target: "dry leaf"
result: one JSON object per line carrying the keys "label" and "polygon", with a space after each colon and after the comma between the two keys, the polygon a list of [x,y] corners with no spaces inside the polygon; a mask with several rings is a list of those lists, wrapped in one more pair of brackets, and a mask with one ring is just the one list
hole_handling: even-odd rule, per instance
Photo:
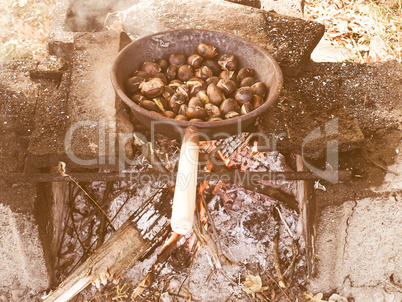
{"label": "dry leaf", "polygon": [[328,302],[328,301],[321,299],[323,298],[323,294],[321,293],[317,293],[319,294],[315,295],[308,293],[304,293],[304,298],[308,300],[310,300],[316,302]]}
{"label": "dry leaf", "polygon": [[260,276],[248,275],[244,283],[244,287],[242,287],[242,290],[248,294],[250,294],[254,297],[255,297],[255,293],[258,293],[270,289],[267,287],[262,287],[262,281]]}

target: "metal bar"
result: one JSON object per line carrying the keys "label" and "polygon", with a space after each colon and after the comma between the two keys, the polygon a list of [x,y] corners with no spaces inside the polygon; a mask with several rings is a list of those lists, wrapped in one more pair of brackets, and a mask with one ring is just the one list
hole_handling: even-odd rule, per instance
{"label": "metal bar", "polygon": [[[219,180],[233,182],[240,185],[245,184],[257,184],[261,181],[273,181],[310,180],[331,179],[330,177],[320,176],[308,171],[294,172],[240,172],[236,171],[216,172],[210,172],[198,171],[198,182],[209,180]],[[119,181],[140,182],[175,181],[177,173],[144,172],[138,173],[120,172],[100,172],[98,173],[70,173],[69,175],[75,180],[79,182],[106,181]],[[60,175],[59,173],[9,173],[0,175],[0,180],[7,183],[32,182],[40,183],[43,182],[66,182],[71,180],[68,177]],[[346,182],[352,179],[351,171],[345,170],[330,173],[338,173],[338,178],[340,182]]]}

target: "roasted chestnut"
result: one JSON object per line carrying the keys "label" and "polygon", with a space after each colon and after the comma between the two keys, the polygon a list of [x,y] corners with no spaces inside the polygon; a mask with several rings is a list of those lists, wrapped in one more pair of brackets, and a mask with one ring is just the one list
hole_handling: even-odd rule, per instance
{"label": "roasted chestnut", "polygon": [[247,102],[251,102],[253,98],[254,92],[252,88],[250,87],[240,87],[236,92],[235,96],[235,100],[237,101],[240,106],[245,103]]}
{"label": "roasted chestnut", "polygon": [[243,104],[240,109],[240,114],[243,115],[250,113],[253,109],[254,109],[252,104],[249,102],[247,102]]}
{"label": "roasted chestnut", "polygon": [[178,115],[182,115],[186,117],[187,117],[186,112],[188,107],[187,104],[183,104],[179,107],[178,114]]}
{"label": "roasted chestnut", "polygon": [[153,98],[152,101],[156,103],[156,104],[159,108],[161,112],[162,112],[166,111],[169,107],[169,104],[167,100],[162,97],[156,97],[158,98]]}
{"label": "roasted chestnut", "polygon": [[183,84],[179,85],[176,89],[176,92],[179,93],[183,94],[188,98],[189,98],[190,92],[190,90],[187,84]]}
{"label": "roasted chestnut", "polygon": [[135,102],[137,104],[138,104],[142,101],[147,99],[142,93],[138,92],[135,93],[131,96],[131,100]]}
{"label": "roasted chestnut", "polygon": [[208,67],[212,70],[213,74],[213,75],[218,76],[220,74],[221,70],[221,68],[218,63],[212,60],[207,60],[205,61],[204,61],[203,65]]}
{"label": "roasted chestnut", "polygon": [[263,98],[260,96],[256,94],[254,94],[252,99],[251,104],[253,105],[254,109],[255,109],[261,106],[264,102]]}
{"label": "roasted chestnut", "polygon": [[235,82],[236,80],[236,75],[234,71],[227,70],[223,70],[220,74],[219,77],[224,80],[230,79],[231,80]]}
{"label": "roasted chestnut", "polygon": [[189,119],[199,119],[204,120],[208,117],[207,112],[204,107],[188,107],[186,111],[186,114]]}
{"label": "roasted chestnut", "polygon": [[161,112],[160,108],[158,106],[154,101],[148,100],[144,100],[139,103],[139,104],[141,107],[149,111]]}
{"label": "roasted chestnut", "polygon": [[219,107],[211,103],[209,103],[205,105],[205,108],[209,117],[219,117],[221,113]]}
{"label": "roasted chestnut", "polygon": [[207,66],[203,66],[195,70],[195,76],[200,78],[204,79],[204,80],[209,78],[213,76],[213,73],[211,69]]}
{"label": "roasted chestnut", "polygon": [[188,103],[188,107],[204,107],[205,105],[205,104],[200,98],[196,97],[192,97],[189,101]]}
{"label": "roasted chestnut", "polygon": [[193,71],[190,65],[180,65],[177,71],[177,78],[182,81],[184,82],[188,80],[194,76]]}
{"label": "roasted chestnut", "polygon": [[150,80],[146,82],[142,82],[139,87],[140,87],[141,91],[145,96],[149,98],[153,98],[161,94],[164,90],[164,86],[165,86],[163,82],[160,78],[151,78]]}
{"label": "roasted chestnut", "polygon": [[237,60],[233,54],[223,54],[218,61],[218,63],[223,69],[232,70],[232,71],[237,69],[238,65],[238,64]]}
{"label": "roasted chestnut", "polygon": [[226,96],[232,96],[235,92],[237,88],[235,83],[233,81],[228,79],[226,80],[221,79],[218,83],[217,86],[219,88],[223,91]]}
{"label": "roasted chestnut", "polygon": [[183,65],[185,63],[186,59],[184,55],[182,54],[171,54],[169,57],[169,63],[175,65]]}
{"label": "roasted chestnut", "polygon": [[198,78],[193,78],[186,82],[189,87],[190,91],[190,95],[191,97],[195,96],[198,92],[206,89],[206,87],[205,83],[202,79]]}
{"label": "roasted chestnut", "polygon": [[212,59],[218,55],[218,50],[214,47],[210,45],[204,43],[200,43],[197,47],[197,50],[198,54],[204,58],[208,59]]}
{"label": "roasted chestnut", "polygon": [[238,72],[237,77],[237,81],[240,82],[244,79],[248,77],[254,77],[255,75],[255,70],[251,68],[246,67],[242,67]]}
{"label": "roasted chestnut", "polygon": [[175,91],[172,87],[168,86],[165,85],[164,90],[162,94],[162,95],[165,99],[169,100],[174,93],[175,95]]}
{"label": "roasted chestnut", "polygon": [[212,83],[216,84],[215,85],[219,82],[220,78],[216,76],[213,76],[205,80],[206,85],[208,85]]}
{"label": "roasted chestnut", "polygon": [[177,75],[178,67],[177,65],[172,65],[168,66],[168,67],[166,71],[166,76],[169,81],[171,81],[175,79]]}
{"label": "roasted chestnut", "polygon": [[169,102],[169,106],[172,110],[173,112],[177,114],[181,105],[186,103],[188,99],[184,94],[179,93],[175,93],[170,99]]}
{"label": "roasted chestnut", "polygon": [[260,97],[264,98],[268,90],[265,84],[261,82],[257,82],[251,86],[255,94],[259,95]]}
{"label": "roasted chestnut", "polygon": [[154,75],[160,72],[161,72],[161,68],[157,63],[153,62],[144,62],[141,68],[141,70],[146,72],[150,74],[150,75]]}
{"label": "roasted chestnut", "polygon": [[240,114],[238,112],[234,111],[231,111],[226,114],[225,115],[225,119],[228,119],[238,117]]}
{"label": "roasted chestnut", "polygon": [[251,86],[254,82],[254,80],[255,82],[254,77],[247,77],[245,78],[240,82],[239,87]]}
{"label": "roasted chestnut", "polygon": [[181,121],[188,121],[188,118],[186,116],[182,115],[178,115],[173,119]]}
{"label": "roasted chestnut", "polygon": [[203,62],[203,58],[199,55],[198,54],[194,54],[190,56],[189,56],[187,60],[187,64],[189,65],[195,70],[201,67]]}
{"label": "roasted chestnut", "polygon": [[157,63],[160,67],[162,72],[166,72],[167,68],[168,68],[169,64],[166,60],[162,59],[160,60],[158,60]]}
{"label": "roasted chestnut", "polygon": [[175,118],[176,116],[176,114],[172,111],[164,111],[163,114],[163,116],[170,118]]}
{"label": "roasted chestnut", "polygon": [[204,90],[199,91],[196,95],[196,97],[200,98],[204,103],[205,104],[211,103],[210,102],[210,100],[208,96],[206,91]]}
{"label": "roasted chestnut", "polygon": [[235,100],[231,98],[227,98],[229,99],[225,99],[220,106],[220,110],[222,115],[224,116],[228,113],[232,111],[239,111],[240,107],[239,106]]}
{"label": "roasted chestnut", "polygon": [[130,77],[126,82],[125,87],[128,93],[130,94],[135,92],[139,90],[139,87],[141,83],[145,81],[144,77],[136,75],[137,76]]}
{"label": "roasted chestnut", "polygon": [[218,87],[218,86],[213,83],[207,86],[207,94],[211,103],[218,106],[224,101],[225,97],[224,93]]}
{"label": "roasted chestnut", "polygon": [[168,83],[168,81],[166,75],[163,73],[158,73],[156,74],[152,77],[156,77],[161,79],[166,86]]}

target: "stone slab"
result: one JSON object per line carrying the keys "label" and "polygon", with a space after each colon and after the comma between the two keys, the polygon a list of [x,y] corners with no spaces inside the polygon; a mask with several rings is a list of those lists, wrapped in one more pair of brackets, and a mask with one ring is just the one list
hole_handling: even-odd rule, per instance
{"label": "stone slab", "polygon": [[321,24],[292,17],[280,15],[273,12],[267,12],[263,10],[238,4],[221,1],[198,0],[189,2],[182,0],[148,1],[142,0],[133,5],[127,18],[123,23],[123,29],[134,37],[138,37],[167,30],[192,28],[214,30],[237,35],[260,46],[273,55],[280,65],[284,73],[288,75],[296,75],[304,64],[309,61],[311,52],[324,34],[324,26]]}
{"label": "stone slab", "polygon": [[398,301],[402,300],[402,294],[397,288],[392,286],[392,280],[399,282],[402,278],[401,274],[402,260],[402,221],[398,218],[402,216],[401,194],[395,195],[390,194],[360,199],[352,200],[336,207],[328,207],[321,213],[316,247],[317,265],[317,277],[310,282],[311,291],[329,292],[334,291],[347,298],[354,297],[356,302],[364,302],[369,300],[375,302],[390,301]]}
{"label": "stone slab", "polygon": [[293,152],[301,152],[302,144],[315,129],[319,129],[324,137],[326,123],[337,118],[339,123],[338,136],[329,136],[323,140],[317,140],[317,145],[305,150],[308,157],[317,158],[323,157],[327,140],[338,139],[340,151],[350,151],[362,146],[364,139],[380,129],[400,125],[402,121],[402,105],[399,101],[402,97],[402,67],[396,62],[389,62],[370,64],[360,64],[349,62],[343,63],[313,63],[306,67],[301,75],[296,78],[290,77],[285,77],[282,91],[277,103],[269,109],[265,115],[260,119],[260,130],[264,133],[271,133],[282,134],[283,138],[277,145],[279,150],[286,153]]}

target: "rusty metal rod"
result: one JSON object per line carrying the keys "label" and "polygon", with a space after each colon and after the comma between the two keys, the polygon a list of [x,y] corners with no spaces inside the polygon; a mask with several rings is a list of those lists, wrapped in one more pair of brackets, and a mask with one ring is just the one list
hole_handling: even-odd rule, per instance
{"label": "rusty metal rod", "polygon": [[[229,181],[240,185],[253,184],[257,184],[261,181],[302,180],[307,180],[334,179],[330,177],[321,177],[312,172],[305,171],[301,172],[240,172],[236,171],[214,172],[210,172],[198,171],[198,181],[214,180]],[[125,173],[113,172],[85,173],[68,173],[72,178],[79,182],[106,181],[123,181],[140,182],[175,181],[177,176],[176,172],[168,173],[164,173],[149,171],[147,172],[135,173],[123,172]],[[0,180],[7,183],[30,182],[60,182],[71,181],[68,177],[60,175],[59,173],[10,173],[6,174],[0,174]],[[345,170],[330,173],[338,173],[338,181],[345,182],[352,180],[352,175],[351,171]],[[327,174],[330,176],[335,174]],[[183,177],[185,181],[185,174]]]}

